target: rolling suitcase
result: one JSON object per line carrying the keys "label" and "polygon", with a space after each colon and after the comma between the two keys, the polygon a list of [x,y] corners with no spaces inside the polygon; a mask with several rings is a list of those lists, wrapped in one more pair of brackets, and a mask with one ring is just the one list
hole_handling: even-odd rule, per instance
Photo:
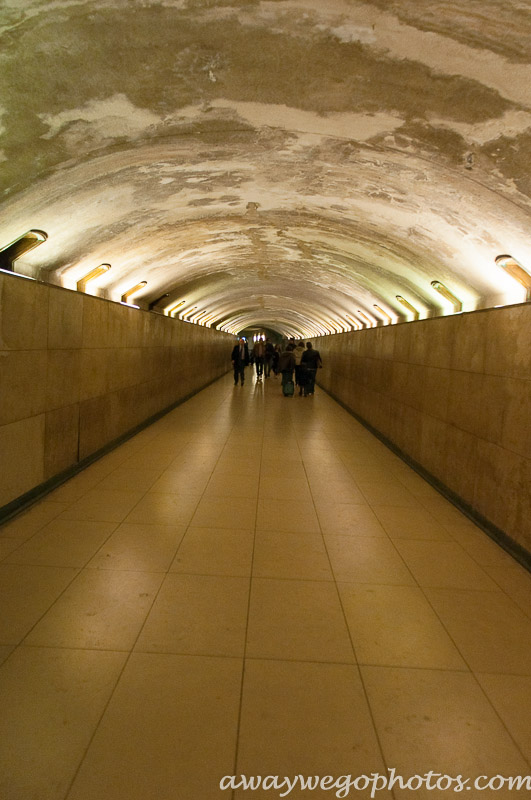
{"label": "rolling suitcase", "polygon": [[286,381],[283,385],[283,392],[284,396],[288,397],[294,395],[294,385],[293,381]]}

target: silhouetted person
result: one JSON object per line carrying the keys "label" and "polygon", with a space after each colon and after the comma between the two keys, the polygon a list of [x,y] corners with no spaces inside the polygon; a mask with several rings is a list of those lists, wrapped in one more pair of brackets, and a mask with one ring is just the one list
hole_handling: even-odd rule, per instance
{"label": "silhouetted person", "polygon": [[306,350],[303,354],[301,360],[301,366],[304,371],[304,383],[303,390],[305,396],[314,395],[315,380],[317,369],[322,367],[322,362],[319,351],[314,350],[311,342],[307,342],[306,346]]}
{"label": "silhouetted person", "polygon": [[233,347],[231,358],[234,371],[234,385],[238,385],[238,379],[240,379],[242,387],[245,379],[245,368],[249,363],[249,352],[247,343],[244,338],[240,338],[238,343]]}

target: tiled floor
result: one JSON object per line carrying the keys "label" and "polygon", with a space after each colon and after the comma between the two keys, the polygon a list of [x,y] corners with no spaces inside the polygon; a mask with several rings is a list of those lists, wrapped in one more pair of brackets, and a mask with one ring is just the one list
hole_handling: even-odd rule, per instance
{"label": "tiled floor", "polygon": [[[0,800],[209,800],[213,798],[276,798],[287,789],[221,790],[223,775],[353,777],[395,769],[405,780],[431,771],[472,779],[482,775],[522,776],[531,773],[531,576],[320,390],[313,398],[282,398],[278,380],[234,388],[229,375],[93,465],[0,530]],[[456,792],[399,789],[378,792],[376,797],[450,797]],[[289,798],[335,798],[338,787],[290,791]],[[525,793],[508,790],[467,791],[467,798],[506,798]],[[350,797],[369,797],[371,792],[351,789]]]}

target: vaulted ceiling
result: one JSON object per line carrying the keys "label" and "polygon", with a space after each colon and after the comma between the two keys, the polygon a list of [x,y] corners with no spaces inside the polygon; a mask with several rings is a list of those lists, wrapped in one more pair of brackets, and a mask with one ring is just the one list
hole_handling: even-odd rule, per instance
{"label": "vaulted ceiling", "polygon": [[454,312],[453,294],[466,310],[525,300],[525,288],[494,260],[507,253],[531,272],[531,5],[517,0],[381,0],[93,0],[4,0],[0,18],[0,250],[31,229],[45,231],[47,241],[18,258],[15,271],[75,290],[78,282],[102,262],[112,267],[86,285],[85,291],[117,301],[133,287],[143,285],[126,300],[195,321],[233,331],[263,326],[292,336],[346,330],[358,324],[412,318],[415,313],[396,298],[403,298],[423,317]]}

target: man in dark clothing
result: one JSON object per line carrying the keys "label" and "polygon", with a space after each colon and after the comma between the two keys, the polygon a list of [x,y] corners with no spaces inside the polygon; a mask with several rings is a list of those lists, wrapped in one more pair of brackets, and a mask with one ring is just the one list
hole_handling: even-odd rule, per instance
{"label": "man in dark clothing", "polygon": [[233,349],[231,357],[234,373],[234,385],[238,385],[238,380],[239,378],[243,387],[245,376],[245,368],[249,363],[249,352],[247,342],[242,337]]}
{"label": "man in dark clothing", "polygon": [[317,369],[322,367],[322,362],[319,351],[314,350],[311,342],[307,342],[306,346],[306,350],[303,354],[301,360],[301,366],[305,372],[305,379],[303,387],[304,391],[304,396],[313,395],[314,393],[315,380]]}
{"label": "man in dark clothing", "polygon": [[293,344],[288,344],[285,350],[280,355],[278,365],[278,371],[280,371],[282,375],[282,387],[284,390],[285,384],[293,381],[293,371],[295,367],[295,358],[293,352]]}
{"label": "man in dark clothing", "polygon": [[270,377],[271,370],[274,356],[275,350],[274,346],[268,337],[265,344],[265,376],[266,378]]}

